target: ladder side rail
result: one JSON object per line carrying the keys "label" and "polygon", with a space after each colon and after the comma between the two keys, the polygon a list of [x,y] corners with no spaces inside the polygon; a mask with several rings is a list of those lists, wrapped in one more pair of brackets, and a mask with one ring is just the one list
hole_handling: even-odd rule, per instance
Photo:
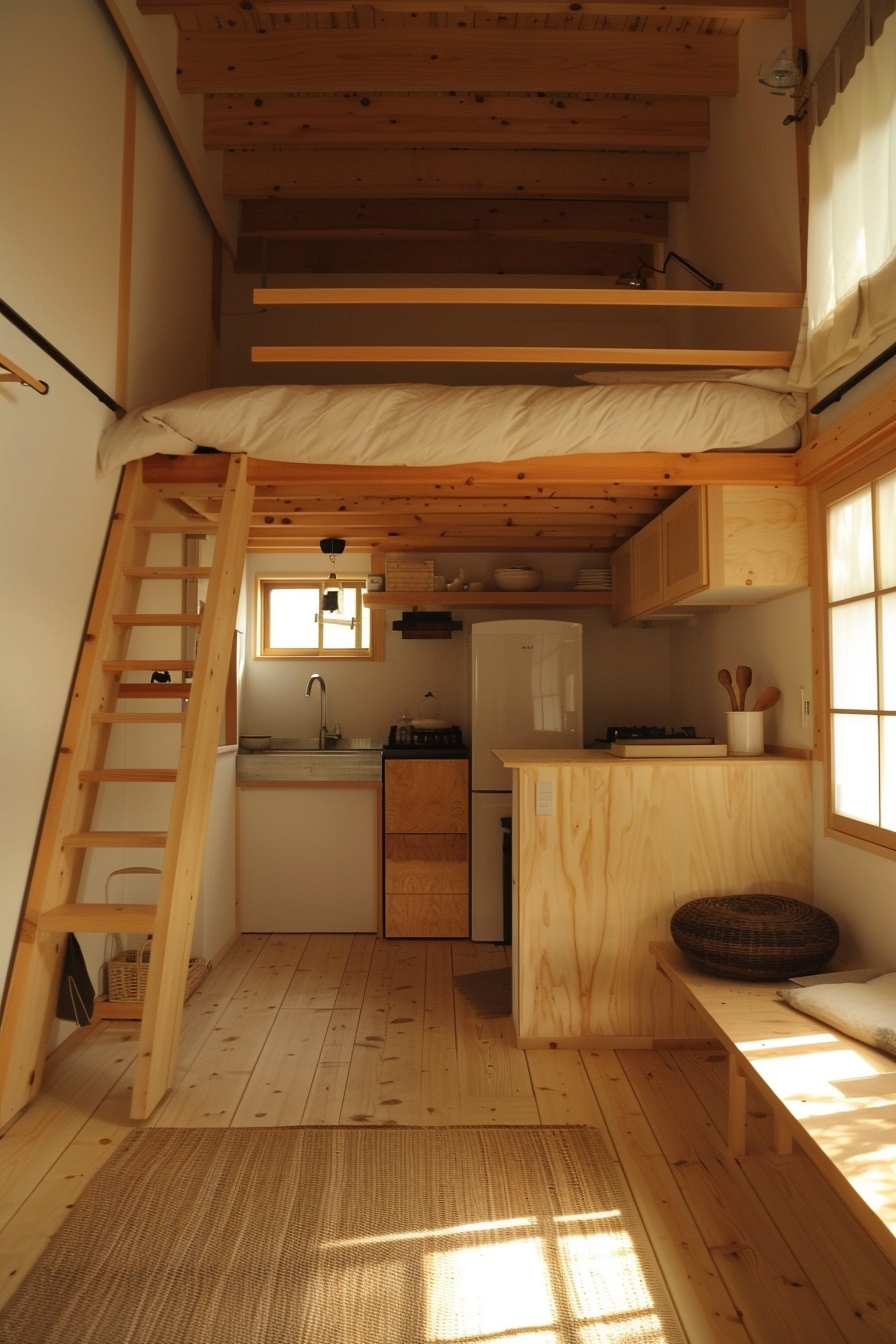
{"label": "ladder side rail", "polygon": [[92,710],[115,708],[117,678],[103,671],[103,657],[123,656],[129,632],[113,628],[112,613],[136,604],[140,585],[123,578],[123,565],[143,563],[148,537],[131,526],[144,505],[141,464],[134,461],[125,470],[114,509],[54,768],[25,902],[0,1028],[0,1128],[9,1123],[39,1090],[61,973],[66,934],[58,930],[40,930],[41,913],[75,899],[86,852],[63,848],[63,836],[90,827],[97,796],[97,784],[78,785],[78,773],[104,753],[112,725],[92,723]]}
{"label": "ladder side rail", "polygon": [[210,808],[221,721],[227,692],[229,668],[250,525],[254,489],[247,481],[247,457],[235,454],[230,465],[200,634],[193,683],[197,689],[189,704],[159,888],[156,925],[144,1004],[131,1116],[135,1119],[147,1119],[174,1082],[185,987]]}

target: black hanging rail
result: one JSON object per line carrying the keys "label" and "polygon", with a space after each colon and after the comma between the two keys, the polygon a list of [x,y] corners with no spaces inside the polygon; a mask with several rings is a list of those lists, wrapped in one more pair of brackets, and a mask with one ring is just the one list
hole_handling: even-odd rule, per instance
{"label": "black hanging rail", "polygon": [[124,409],[107,393],[95,383],[4,301],[0,298],[0,315],[6,318],[38,346],[46,354],[56,362],[112,411],[124,413]]}
{"label": "black hanging rail", "polygon": [[896,342],[888,347],[855,374],[845,381],[810,408],[810,414],[818,414],[837,402],[841,399],[843,395],[896,355]]}

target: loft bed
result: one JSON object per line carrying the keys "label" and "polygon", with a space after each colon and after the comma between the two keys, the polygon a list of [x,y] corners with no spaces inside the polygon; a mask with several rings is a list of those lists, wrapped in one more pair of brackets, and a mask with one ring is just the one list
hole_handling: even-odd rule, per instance
{"label": "loft bed", "polygon": [[[592,362],[603,367],[577,376],[581,386],[446,386],[418,383],[334,386],[284,385],[213,389],[133,412],[107,430],[99,449],[99,469],[107,473],[139,457],[188,455],[203,447],[276,461],[359,467],[438,467],[584,455],[797,449],[800,443],[799,423],[805,414],[805,395],[787,387],[791,351],[678,350],[457,347],[447,348],[330,346],[254,347],[253,362],[350,363],[389,362],[561,362],[586,368]],[[795,308],[802,302],[799,294],[702,291],[619,291],[608,289],[330,287],[255,290],[258,304],[546,304],[583,306]]]}

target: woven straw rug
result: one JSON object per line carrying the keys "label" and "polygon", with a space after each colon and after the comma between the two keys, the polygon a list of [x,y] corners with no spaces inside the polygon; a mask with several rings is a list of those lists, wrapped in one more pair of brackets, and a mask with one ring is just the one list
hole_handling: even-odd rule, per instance
{"label": "woven straw rug", "polygon": [[641,1225],[597,1133],[587,1128],[329,1128],[136,1131],[89,1186],[63,1227],[0,1317],[0,1340],[25,1344],[429,1344],[684,1344]]}

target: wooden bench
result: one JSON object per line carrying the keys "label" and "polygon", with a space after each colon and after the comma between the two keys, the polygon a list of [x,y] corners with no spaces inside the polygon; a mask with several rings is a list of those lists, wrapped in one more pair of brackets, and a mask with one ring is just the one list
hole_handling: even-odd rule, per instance
{"label": "wooden bench", "polygon": [[775,1152],[789,1154],[794,1137],[892,1262],[896,1265],[896,1058],[871,1048],[794,1009],[776,995],[779,984],[728,980],[706,974],[693,967],[673,943],[652,943],[657,968],[696,1011],[725,1047],[729,1058],[728,1144],[735,1155],[746,1152],[747,1084],[751,1083],[771,1110],[774,1120]]}

